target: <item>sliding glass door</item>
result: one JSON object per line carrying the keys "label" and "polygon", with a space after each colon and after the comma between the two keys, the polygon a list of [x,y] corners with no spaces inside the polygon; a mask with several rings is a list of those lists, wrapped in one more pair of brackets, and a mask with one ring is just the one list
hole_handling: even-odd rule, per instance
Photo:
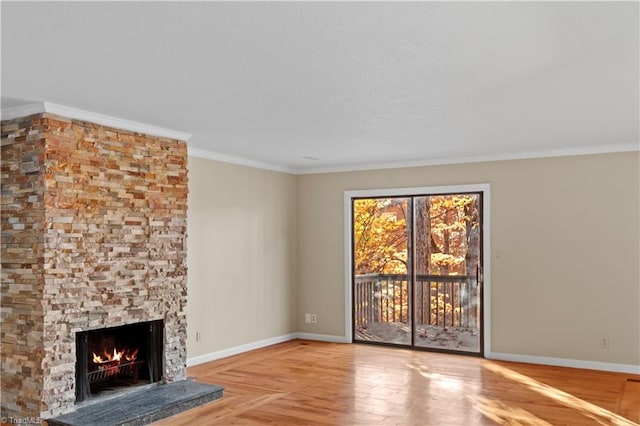
{"label": "sliding glass door", "polygon": [[482,192],[469,193],[412,195],[404,197],[352,198],[352,269],[353,331],[354,341],[382,343],[427,348],[434,350],[481,353],[482,307],[482,216]]}

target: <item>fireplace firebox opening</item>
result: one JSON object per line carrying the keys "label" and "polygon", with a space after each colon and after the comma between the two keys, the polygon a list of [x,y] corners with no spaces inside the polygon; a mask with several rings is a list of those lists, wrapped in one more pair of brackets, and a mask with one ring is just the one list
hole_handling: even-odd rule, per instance
{"label": "fireplace firebox opening", "polygon": [[162,320],[157,320],[115,327],[84,331],[76,333],[76,402],[80,402],[92,397],[105,393],[113,393],[128,387],[144,385],[160,381],[163,369],[163,340],[164,328]]}

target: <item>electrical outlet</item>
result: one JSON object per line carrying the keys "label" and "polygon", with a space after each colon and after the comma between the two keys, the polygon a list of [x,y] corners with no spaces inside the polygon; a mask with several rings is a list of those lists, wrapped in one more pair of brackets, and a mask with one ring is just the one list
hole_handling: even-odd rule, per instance
{"label": "electrical outlet", "polygon": [[315,313],[311,313],[313,314],[310,314],[310,322],[313,323],[317,323],[317,315]]}
{"label": "electrical outlet", "polygon": [[201,333],[200,332],[196,332],[196,342],[200,342],[199,341],[201,337]]}
{"label": "electrical outlet", "polygon": [[608,349],[609,347],[609,338],[605,336],[600,339],[600,345],[601,349]]}

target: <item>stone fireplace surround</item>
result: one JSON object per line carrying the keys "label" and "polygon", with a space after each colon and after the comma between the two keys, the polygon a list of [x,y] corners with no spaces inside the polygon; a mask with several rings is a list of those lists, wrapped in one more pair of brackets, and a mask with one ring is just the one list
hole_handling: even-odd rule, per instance
{"label": "stone fireplace surround", "polygon": [[75,332],[162,319],[164,323],[163,381],[186,379],[186,287],[187,146],[185,141],[165,136],[155,136],[44,112],[2,120],[2,213],[1,357],[2,385],[1,409],[3,417],[34,417],[47,418],[73,411],[75,401]]}

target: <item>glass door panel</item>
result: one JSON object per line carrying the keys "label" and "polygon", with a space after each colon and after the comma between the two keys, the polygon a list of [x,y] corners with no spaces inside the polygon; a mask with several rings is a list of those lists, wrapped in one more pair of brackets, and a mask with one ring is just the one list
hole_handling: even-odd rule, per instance
{"label": "glass door panel", "polygon": [[480,353],[481,331],[480,298],[481,236],[481,193],[451,194],[414,197],[415,282],[414,291],[414,346],[441,350]]}
{"label": "glass door panel", "polygon": [[412,334],[411,307],[411,266],[410,262],[411,236],[410,228],[412,211],[411,198],[370,198],[353,200],[353,228],[353,296],[354,340],[403,345],[411,345]]}

